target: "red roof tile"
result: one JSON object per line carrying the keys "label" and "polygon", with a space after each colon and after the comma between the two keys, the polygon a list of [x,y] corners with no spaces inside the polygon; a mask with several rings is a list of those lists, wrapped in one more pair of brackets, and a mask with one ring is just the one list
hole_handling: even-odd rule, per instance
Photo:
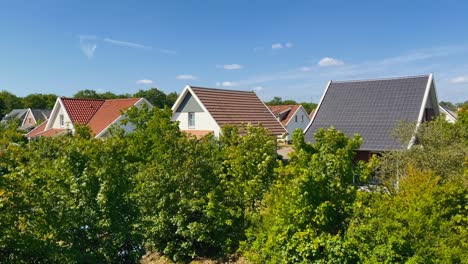
{"label": "red roof tile", "polygon": [[82,125],[87,124],[99,109],[106,100],[100,99],[88,99],[66,98],[60,98],[73,124],[78,124]]}
{"label": "red roof tile", "polygon": [[248,91],[240,91],[219,89],[196,87],[191,87],[193,91],[216,121],[221,127],[225,125],[239,125],[243,123],[248,124],[256,125],[260,124],[275,135],[281,135],[287,132],[270,111],[257,96],[254,92]]}
{"label": "red roof tile", "polygon": [[[88,125],[95,136],[101,132],[121,116],[121,113],[139,101],[142,98],[114,99],[110,100],[92,99],[61,98],[65,108],[72,121],[73,124]],[[45,131],[44,130],[48,122],[45,122],[28,133],[26,137],[31,138],[39,136],[54,136],[66,130],[64,129],[49,129]]]}
{"label": "red roof tile", "polygon": [[36,136],[40,136],[51,137],[55,136],[59,134],[64,134],[66,131],[66,129],[49,129],[47,130],[42,132],[36,135]]}
{"label": "red roof tile", "polygon": [[300,106],[301,105],[277,105],[273,106],[268,106],[274,115],[279,119],[283,126],[287,126],[286,125],[293,116]]}
{"label": "red roof tile", "polygon": [[103,103],[99,109],[94,115],[89,122],[88,125],[94,134],[96,135],[98,134],[107,127],[119,117],[120,117],[122,112],[126,110],[132,106],[142,98],[130,98],[128,99],[121,99],[107,100]]}
{"label": "red roof tile", "polygon": [[25,135],[29,138],[32,138],[37,136],[41,133],[45,131],[44,130],[47,124],[47,121],[44,122],[32,130],[28,133]]}

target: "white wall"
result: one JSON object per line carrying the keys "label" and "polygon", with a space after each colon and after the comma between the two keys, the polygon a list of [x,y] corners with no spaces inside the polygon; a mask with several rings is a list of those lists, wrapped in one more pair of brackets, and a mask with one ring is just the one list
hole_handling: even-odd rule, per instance
{"label": "white wall", "polygon": [[[300,107],[292,117],[286,127],[287,131],[288,131],[288,135],[285,140],[291,140],[294,130],[298,128],[302,129],[304,131],[310,121],[309,115],[306,112],[303,107]],[[297,116],[297,122],[295,122],[295,116]],[[301,116],[304,116],[303,122]]]}
{"label": "white wall", "polygon": [[[58,111],[57,111],[55,116],[54,116],[49,120],[53,123],[52,124],[50,128],[61,129],[69,128],[67,129],[73,129],[73,126],[71,121],[68,117],[64,108],[59,104],[56,106],[59,107]],[[60,115],[63,115],[64,117],[64,126],[61,126],[60,123]]]}
{"label": "white wall", "polygon": [[211,116],[211,115],[205,112],[195,112],[195,127],[193,128],[189,128],[188,125],[188,113],[184,112],[177,112],[173,114],[172,120],[175,121],[179,121],[179,128],[182,130],[209,130],[214,131],[214,134],[217,138],[219,135],[221,130],[219,126]]}

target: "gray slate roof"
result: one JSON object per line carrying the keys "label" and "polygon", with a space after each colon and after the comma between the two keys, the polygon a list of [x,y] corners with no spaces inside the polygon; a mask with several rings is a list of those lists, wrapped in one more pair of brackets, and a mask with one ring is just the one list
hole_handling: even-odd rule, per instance
{"label": "gray slate roof", "polygon": [[328,128],[332,126],[350,136],[361,134],[363,141],[360,150],[379,151],[398,149],[404,147],[392,137],[392,133],[400,121],[417,122],[425,92],[430,75],[409,77],[389,79],[339,82],[332,81],[325,93],[314,118],[305,133],[305,141],[314,142],[314,135],[319,128]]}
{"label": "gray slate roof", "polygon": [[28,110],[29,109],[13,109],[10,113],[6,114],[3,118],[2,121],[7,122],[5,121],[11,120],[16,118],[22,120],[23,120]]}
{"label": "gray slate roof", "polygon": [[39,120],[43,120],[44,121],[48,119],[52,111],[53,110],[43,109],[31,109],[32,115],[33,113],[34,119],[38,122]]}

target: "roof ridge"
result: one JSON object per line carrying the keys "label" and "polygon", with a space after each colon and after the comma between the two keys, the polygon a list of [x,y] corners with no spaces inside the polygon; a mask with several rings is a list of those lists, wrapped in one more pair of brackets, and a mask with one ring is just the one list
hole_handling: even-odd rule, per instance
{"label": "roof ridge", "polygon": [[429,78],[430,74],[424,74],[420,75],[405,76],[393,77],[380,78],[368,79],[361,79],[351,80],[335,81],[331,80],[332,83],[343,83],[358,82],[373,81],[392,80],[411,79],[425,77]]}
{"label": "roof ridge", "polygon": [[122,98],[108,99],[104,99],[102,100],[109,101],[113,101],[126,100],[130,100],[141,99],[145,97],[130,97],[128,98]]}
{"label": "roof ridge", "polygon": [[107,99],[103,99],[89,98],[76,98],[64,97],[60,97],[60,99],[73,100],[81,100],[96,101],[104,101]]}
{"label": "roof ridge", "polygon": [[201,89],[211,90],[226,91],[240,92],[251,93],[256,93],[253,91],[238,90],[230,89],[214,88],[208,87],[192,86],[190,86],[190,88]]}

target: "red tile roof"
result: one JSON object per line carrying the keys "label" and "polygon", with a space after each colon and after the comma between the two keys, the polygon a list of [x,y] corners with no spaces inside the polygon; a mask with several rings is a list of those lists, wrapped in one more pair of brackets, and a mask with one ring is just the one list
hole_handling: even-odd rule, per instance
{"label": "red tile roof", "polygon": [[243,123],[248,124],[256,125],[260,124],[275,135],[281,135],[287,132],[270,111],[257,96],[254,92],[248,91],[242,91],[218,89],[197,87],[190,87],[216,121],[221,127],[225,125],[239,125]]}
{"label": "red tile roof", "polygon": [[[95,99],[86,99],[64,98],[60,98],[73,124],[88,125],[95,136],[105,129],[121,116],[121,113],[138,102],[142,98],[114,99],[109,100]],[[26,137],[31,138],[39,136],[53,136],[64,131],[64,129],[49,129],[45,131],[44,130],[48,122],[45,122],[28,133]]]}
{"label": "red tile roof", "polygon": [[113,122],[119,117],[120,117],[122,112],[126,110],[132,106],[141,99],[139,98],[131,98],[127,99],[106,100],[101,106],[97,112],[92,117],[88,124],[94,134],[96,135],[98,134]]}
{"label": "red tile roof", "polygon": [[279,119],[283,126],[287,126],[286,125],[293,116],[300,106],[301,105],[277,105],[273,106],[268,106],[274,115]]}
{"label": "red tile roof", "polygon": [[73,124],[78,124],[83,125],[88,123],[95,114],[106,100],[100,99],[88,99],[66,98],[60,98]]}
{"label": "red tile roof", "polygon": [[66,132],[66,129],[49,129],[47,130],[42,132],[36,135],[36,136],[40,136],[51,137],[55,136],[59,134],[62,134]]}
{"label": "red tile roof", "polygon": [[25,135],[29,138],[32,138],[37,136],[41,133],[45,131],[44,130],[47,124],[47,120],[46,122],[44,122],[32,130],[28,133]]}

